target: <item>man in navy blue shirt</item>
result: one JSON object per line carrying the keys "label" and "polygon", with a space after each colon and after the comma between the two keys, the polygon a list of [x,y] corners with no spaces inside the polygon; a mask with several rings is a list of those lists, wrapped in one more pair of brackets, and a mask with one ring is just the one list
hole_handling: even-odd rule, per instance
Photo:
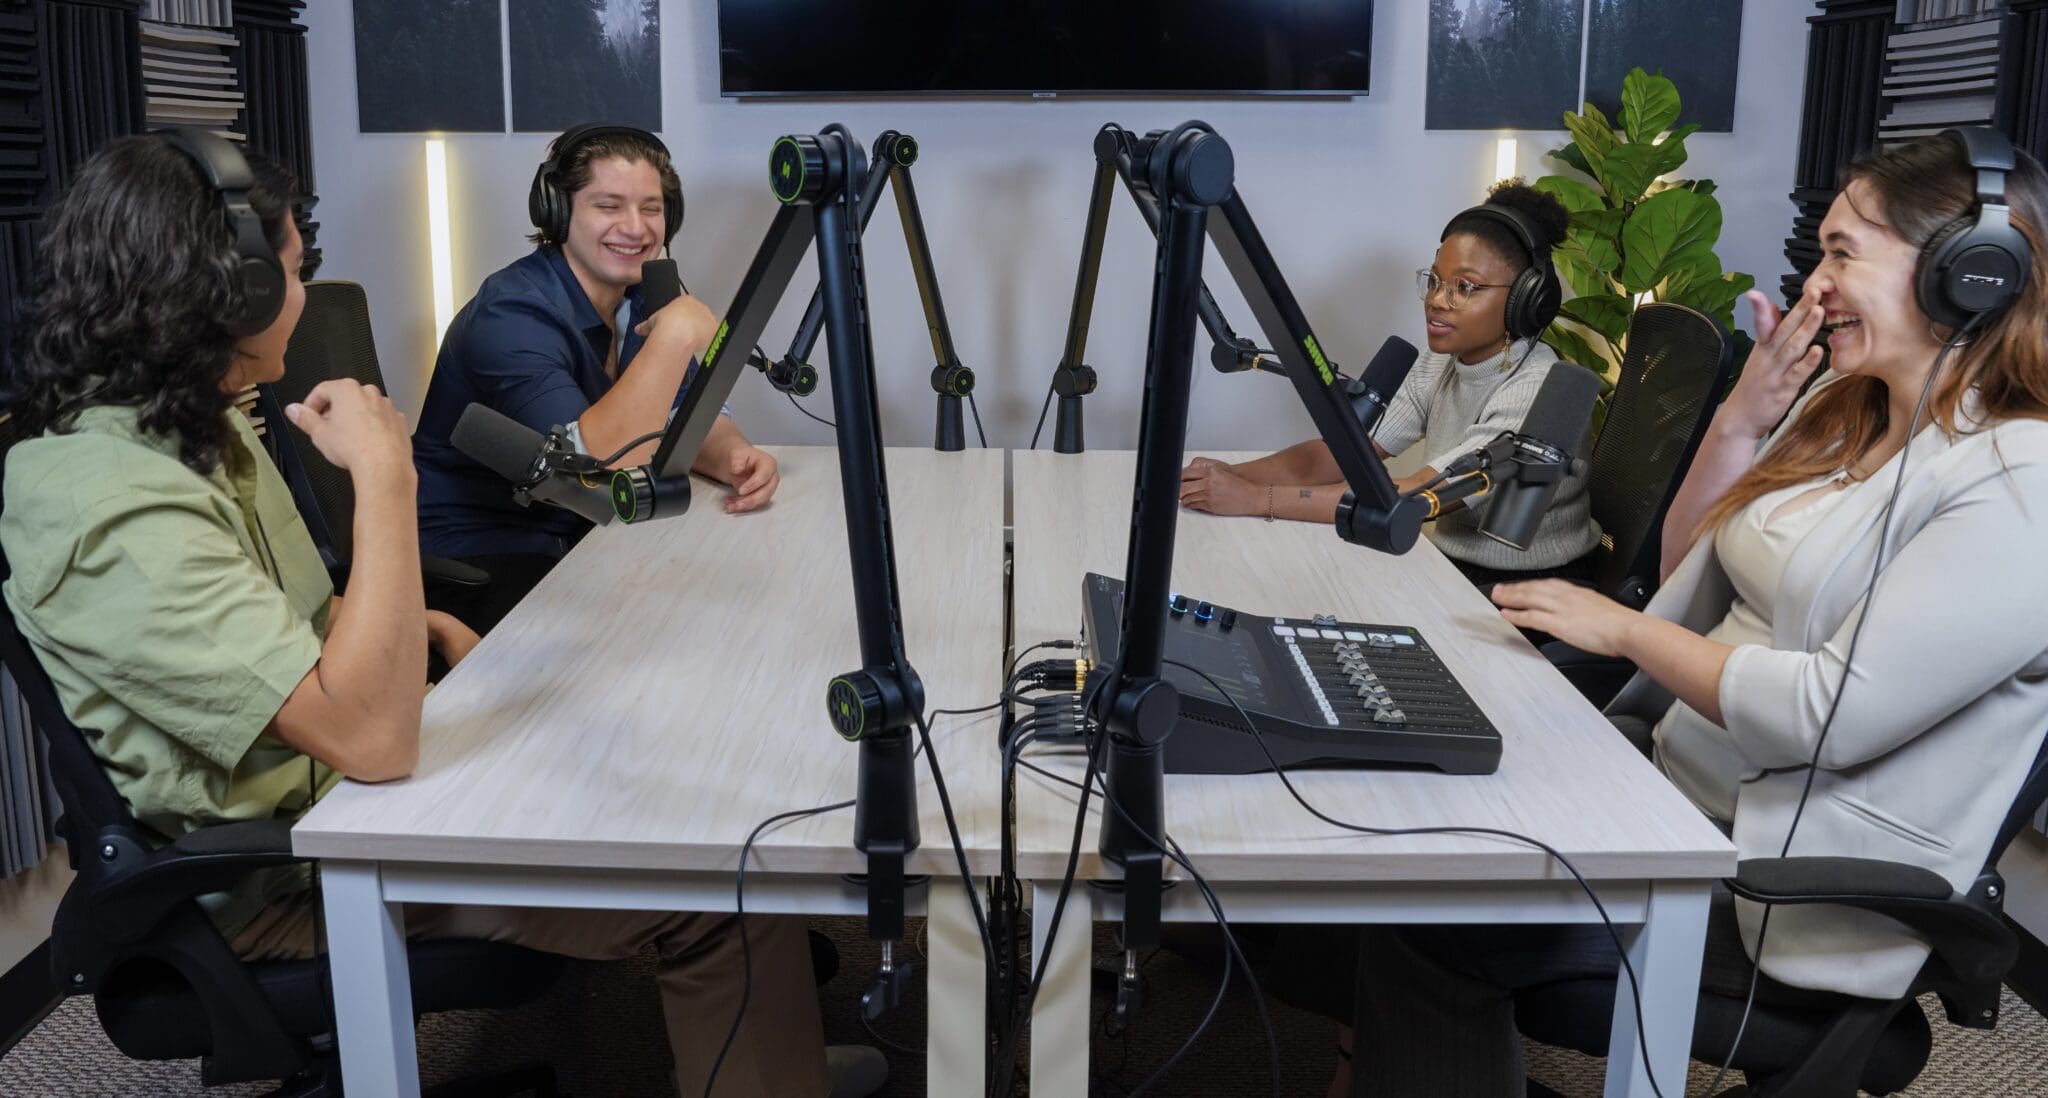
{"label": "man in navy blue shirt", "polygon": [[[656,258],[681,221],[681,186],[664,147],[651,134],[625,127],[578,127],[556,141],[535,180],[531,203],[536,251],[489,276],[447,330],[414,435],[422,552],[474,563],[492,574],[487,587],[437,596],[435,604],[484,633],[524,596],[589,527],[588,521],[549,505],[519,506],[506,480],[455,450],[449,439],[468,404],[481,403],[542,433],[563,426],[583,452],[609,457],[637,437],[662,430],[694,360],[707,346],[718,320],[701,302],[685,294],[651,316],[643,313],[638,285],[643,262]],[[691,468],[732,488],[724,509],[739,514],[766,505],[780,482],[775,458],[749,444],[729,415],[720,416]],[[651,440],[626,453],[622,465],[647,462],[656,444]]]}

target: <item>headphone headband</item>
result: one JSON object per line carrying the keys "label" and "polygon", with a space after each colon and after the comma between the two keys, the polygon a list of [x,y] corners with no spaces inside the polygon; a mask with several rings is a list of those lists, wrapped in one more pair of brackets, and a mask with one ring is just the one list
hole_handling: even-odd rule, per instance
{"label": "headphone headband", "polygon": [[1470,216],[1488,220],[1507,226],[1522,245],[1531,265],[1540,267],[1548,263],[1550,248],[1539,245],[1536,228],[1526,215],[1510,207],[1492,203],[1487,203],[1466,209],[1452,219],[1440,236],[1440,243],[1451,235],[1453,227]]}
{"label": "headphone headband", "polygon": [[205,183],[218,198],[237,259],[241,313],[230,322],[231,334],[242,338],[266,330],[282,311],[285,294],[285,277],[282,265],[264,232],[261,219],[247,199],[256,181],[246,158],[231,142],[211,132],[186,127],[155,131],[167,146],[181,153],[197,166]]}
{"label": "headphone headband", "polygon": [[[546,155],[536,171],[529,193],[529,214],[531,222],[551,244],[559,246],[566,242],[573,196],[560,191],[559,175],[562,167],[584,143],[606,135],[631,136],[647,142],[665,158],[672,157],[664,142],[650,131],[632,125],[603,123],[583,123],[571,127],[551,141]],[[663,183],[664,225],[663,246],[668,245],[683,221],[683,197],[679,187],[672,191]]]}
{"label": "headphone headband", "polygon": [[1469,218],[1476,218],[1506,226],[1524,249],[1529,261],[1511,283],[1503,315],[1508,338],[1517,340],[1537,336],[1555,320],[1562,303],[1562,288],[1551,257],[1551,249],[1539,243],[1539,233],[1533,221],[1521,212],[1505,205],[1488,203],[1469,208],[1452,218],[1440,236],[1440,242],[1449,238],[1459,223]]}

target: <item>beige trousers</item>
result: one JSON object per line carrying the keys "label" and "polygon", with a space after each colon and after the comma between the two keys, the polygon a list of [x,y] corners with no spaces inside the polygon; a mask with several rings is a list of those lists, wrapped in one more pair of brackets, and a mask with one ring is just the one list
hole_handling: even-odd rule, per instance
{"label": "beige trousers", "polygon": [[[738,919],[733,915],[411,904],[406,907],[406,932],[409,939],[471,938],[502,942],[584,960],[625,960],[652,946],[660,953],[658,978],[678,1083],[684,1098],[701,1096],[740,999],[743,961]],[[746,921],[751,985],[745,1017],[720,1068],[716,1096],[823,1096],[828,1093],[821,1020],[804,921],[800,917],[751,915]],[[246,960],[303,959],[315,955],[318,908],[312,893],[303,893],[269,905],[233,939],[232,946]]]}

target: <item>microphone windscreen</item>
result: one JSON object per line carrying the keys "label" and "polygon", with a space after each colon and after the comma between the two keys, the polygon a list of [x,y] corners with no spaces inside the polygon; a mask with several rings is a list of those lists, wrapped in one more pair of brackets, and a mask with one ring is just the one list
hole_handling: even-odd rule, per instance
{"label": "microphone windscreen", "polygon": [[641,283],[642,307],[645,314],[650,315],[676,299],[682,291],[678,269],[675,261],[670,257],[643,262]]}
{"label": "microphone windscreen", "polygon": [[1397,336],[1389,336],[1361,374],[1361,380],[1367,389],[1389,399],[1400,387],[1418,357],[1418,351],[1412,344]]}
{"label": "microphone windscreen", "polygon": [[1575,454],[1584,438],[1602,385],[1600,376],[1583,367],[1560,360],[1551,366],[1530,406],[1519,433],[1524,437],[1536,440],[1568,454]]}
{"label": "microphone windscreen", "polygon": [[544,436],[521,423],[482,404],[472,403],[462,413],[451,435],[451,444],[460,452],[513,483],[522,483],[528,480],[534,463],[541,453],[545,441]]}

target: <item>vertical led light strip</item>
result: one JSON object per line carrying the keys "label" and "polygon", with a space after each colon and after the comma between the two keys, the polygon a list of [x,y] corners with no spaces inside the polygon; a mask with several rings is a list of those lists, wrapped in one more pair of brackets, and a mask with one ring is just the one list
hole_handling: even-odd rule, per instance
{"label": "vertical led light strip", "polygon": [[454,315],[451,243],[445,139],[431,138],[425,141],[426,181],[436,346],[438,346]]}
{"label": "vertical led light strip", "polygon": [[1498,181],[1517,176],[1518,154],[1518,140],[1513,137],[1502,137],[1497,139],[1493,180]]}

